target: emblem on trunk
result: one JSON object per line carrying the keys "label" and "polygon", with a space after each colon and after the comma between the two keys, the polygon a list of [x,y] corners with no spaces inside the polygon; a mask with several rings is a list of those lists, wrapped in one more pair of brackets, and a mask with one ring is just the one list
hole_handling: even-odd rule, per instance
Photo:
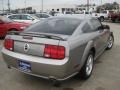
{"label": "emblem on trunk", "polygon": [[24,46],[24,50],[26,53],[29,49],[30,48],[29,44],[26,43]]}

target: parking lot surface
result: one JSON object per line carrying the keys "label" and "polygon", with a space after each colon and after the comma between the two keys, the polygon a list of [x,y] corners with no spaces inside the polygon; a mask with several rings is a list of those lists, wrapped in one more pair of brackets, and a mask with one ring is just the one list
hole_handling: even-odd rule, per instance
{"label": "parking lot surface", "polygon": [[[54,87],[51,83],[51,81],[46,80],[36,77],[28,75],[25,74],[18,71],[12,69],[8,69],[5,64],[1,55],[0,53],[0,90],[120,90],[120,23],[109,23],[105,22],[104,24],[106,24],[110,25],[111,29],[114,33],[115,41],[115,43],[112,49],[104,52],[97,60],[95,63],[94,70],[92,75],[89,80],[84,81],[78,78],[79,77],[74,77],[69,80],[64,81],[60,87]],[[0,40],[0,51],[2,48],[3,40]]]}

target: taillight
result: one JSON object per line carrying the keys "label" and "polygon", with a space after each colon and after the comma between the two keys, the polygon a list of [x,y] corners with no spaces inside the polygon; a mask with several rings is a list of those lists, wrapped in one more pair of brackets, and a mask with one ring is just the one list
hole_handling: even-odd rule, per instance
{"label": "taillight", "polygon": [[65,57],[65,47],[61,46],[51,45],[45,45],[44,53],[44,57],[48,58],[57,59],[64,59]]}
{"label": "taillight", "polygon": [[4,43],[4,47],[7,49],[11,51],[13,51],[14,47],[14,41],[11,39],[5,39]]}

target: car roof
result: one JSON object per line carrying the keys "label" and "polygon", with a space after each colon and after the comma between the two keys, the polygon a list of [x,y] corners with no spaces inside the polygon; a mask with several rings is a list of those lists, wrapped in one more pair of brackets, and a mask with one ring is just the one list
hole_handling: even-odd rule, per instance
{"label": "car roof", "polygon": [[18,15],[31,15],[29,14],[12,14],[10,15],[7,16]]}
{"label": "car roof", "polygon": [[43,13],[45,12],[41,13],[42,12],[38,13],[35,14],[45,14],[51,16],[49,13]]}
{"label": "car roof", "polygon": [[35,13],[38,14],[49,14],[47,13],[41,12],[39,13]]}

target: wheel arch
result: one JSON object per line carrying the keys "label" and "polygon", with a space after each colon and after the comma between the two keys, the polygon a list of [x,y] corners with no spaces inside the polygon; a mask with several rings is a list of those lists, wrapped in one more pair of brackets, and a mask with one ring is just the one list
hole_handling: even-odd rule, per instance
{"label": "wheel arch", "polygon": [[13,30],[17,31],[19,30],[15,28],[11,28],[7,31],[12,31]]}
{"label": "wheel arch", "polygon": [[95,47],[93,47],[89,50],[93,52],[94,58],[96,53]]}
{"label": "wheel arch", "polygon": [[95,56],[96,50],[94,46],[94,41],[92,40],[88,42],[87,45],[84,50],[81,60],[81,66],[82,68],[84,64],[90,51],[93,51],[94,55],[95,58]]}
{"label": "wheel arch", "polygon": [[113,32],[110,32],[110,36],[112,36],[113,38],[114,41],[114,35]]}

